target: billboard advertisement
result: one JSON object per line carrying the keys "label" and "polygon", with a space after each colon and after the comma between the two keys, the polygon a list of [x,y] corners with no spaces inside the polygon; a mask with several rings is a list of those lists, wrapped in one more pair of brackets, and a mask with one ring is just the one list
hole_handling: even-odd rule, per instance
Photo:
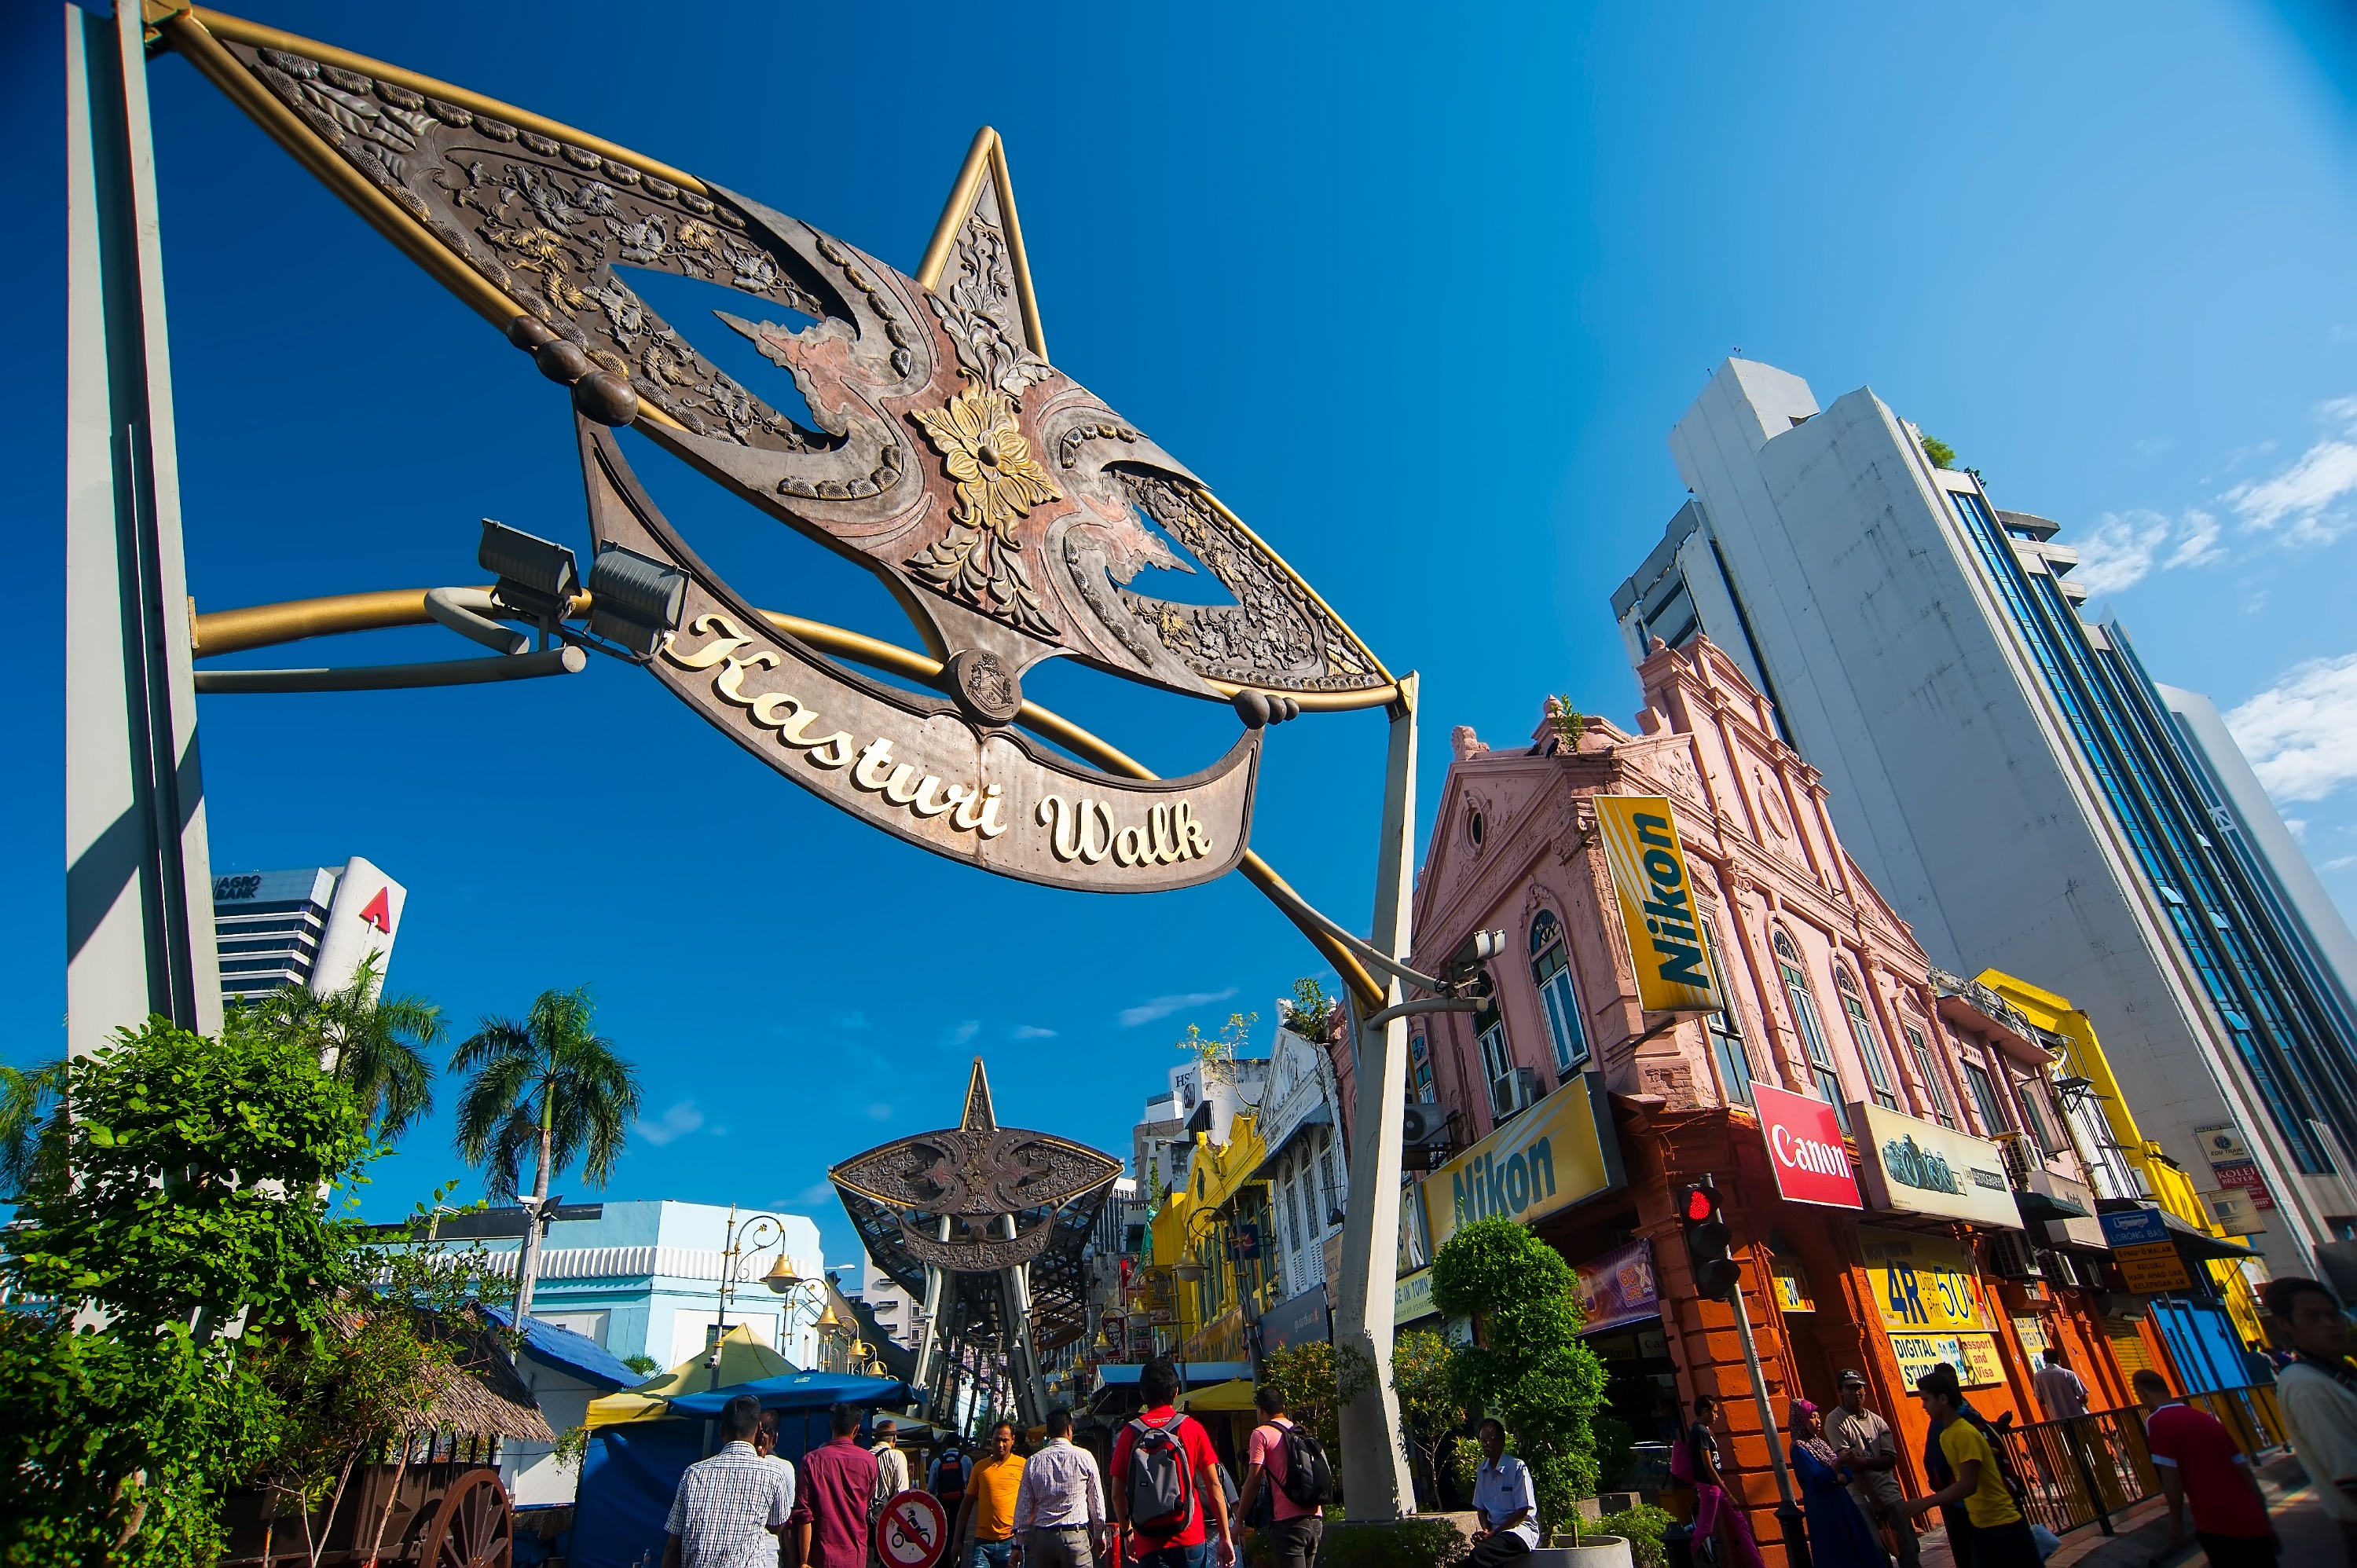
{"label": "billboard advertisement", "polygon": [[1787,1200],[1854,1209],[1864,1208],[1835,1107],[1826,1101],[1755,1083],[1752,1091],[1760,1129],[1767,1144],[1780,1195]]}
{"label": "billboard advertisement", "polygon": [[1428,1176],[1422,1184],[1426,1221],[1426,1257],[1439,1250],[1459,1227],[1483,1218],[1504,1217],[1527,1224],[1625,1183],[1600,1075],[1579,1073]]}
{"label": "billboard advertisement", "polygon": [[1662,798],[1596,796],[1598,832],[1611,874],[1639,984],[1641,1008],[1657,1012],[1711,1012],[1721,1005],[1694,907],[1686,863],[1667,800]]}
{"label": "billboard advertisement", "polygon": [[1962,1219],[1987,1229],[2025,1229],[1996,1144],[1873,1104],[1856,1103],[1851,1106],[1854,1125],[1858,1127],[1862,1181],[1874,1208],[1881,1211]]}

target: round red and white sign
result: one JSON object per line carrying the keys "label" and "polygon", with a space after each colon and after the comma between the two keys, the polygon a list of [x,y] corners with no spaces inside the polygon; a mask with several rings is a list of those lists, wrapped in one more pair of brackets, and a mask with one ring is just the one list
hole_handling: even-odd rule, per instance
{"label": "round red and white sign", "polygon": [[949,1520],[943,1505],[929,1492],[911,1488],[893,1496],[877,1518],[873,1536],[880,1558],[896,1568],[933,1568],[944,1554],[948,1542]]}

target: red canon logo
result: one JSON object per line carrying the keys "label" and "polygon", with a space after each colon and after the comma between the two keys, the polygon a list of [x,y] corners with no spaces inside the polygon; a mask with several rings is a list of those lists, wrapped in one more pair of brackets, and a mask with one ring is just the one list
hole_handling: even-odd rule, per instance
{"label": "red canon logo", "polygon": [[1754,1084],[1756,1112],[1770,1156],[1779,1195],[1787,1200],[1856,1209],[1863,1207],[1835,1107],[1823,1100]]}

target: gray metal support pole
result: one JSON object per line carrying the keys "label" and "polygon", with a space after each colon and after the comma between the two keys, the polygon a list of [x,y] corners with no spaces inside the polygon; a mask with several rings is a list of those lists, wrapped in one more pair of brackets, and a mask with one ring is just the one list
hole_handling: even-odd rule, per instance
{"label": "gray metal support pole", "polygon": [[65,10],[69,246],[65,662],[68,1051],[81,1056],[153,1013],[209,1035],[221,1028],[221,1005],[198,742],[156,190],[139,5],[122,4],[109,21],[70,5]]}
{"label": "gray metal support pole", "polygon": [[1027,1266],[1020,1265],[1002,1271],[1003,1289],[1014,1328],[1008,1348],[1008,1370],[1012,1399],[1023,1426],[1041,1424],[1046,1419],[1048,1402],[1033,1341],[1030,1320],[1031,1305]]}
{"label": "gray metal support pole", "polygon": [[[1408,1024],[1403,1016],[1372,1030],[1361,1029],[1340,1294],[1334,1313],[1335,1343],[1366,1356],[1376,1374],[1374,1388],[1344,1404],[1340,1420],[1343,1490],[1351,1520],[1394,1520],[1414,1512],[1414,1494],[1390,1363],[1393,1348]],[[1372,939],[1374,947],[1405,961],[1410,949],[1414,865],[1416,676],[1412,671],[1399,681],[1401,701],[1393,712]],[[1404,999],[1396,980],[1389,987],[1389,1004]]]}
{"label": "gray metal support pole", "polygon": [[1731,1303],[1758,1415],[1760,1419],[1781,1500],[1777,1512],[1789,1568],[1810,1568],[1811,1562],[1802,1510],[1798,1506],[1784,1455],[1778,1442],[1778,1427],[1749,1322],[1745,1296],[1739,1283],[1731,1286]]}

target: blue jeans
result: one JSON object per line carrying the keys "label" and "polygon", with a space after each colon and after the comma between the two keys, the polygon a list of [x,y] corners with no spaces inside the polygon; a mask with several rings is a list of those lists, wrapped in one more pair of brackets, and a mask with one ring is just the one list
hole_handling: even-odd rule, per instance
{"label": "blue jeans", "polygon": [[1014,1541],[1011,1537],[1007,1540],[996,1541],[974,1541],[967,1563],[967,1568],[1009,1568]]}
{"label": "blue jeans", "polygon": [[1209,1541],[1190,1545],[1175,1545],[1150,1552],[1140,1552],[1135,1559],[1138,1568],[1211,1568],[1213,1547]]}

